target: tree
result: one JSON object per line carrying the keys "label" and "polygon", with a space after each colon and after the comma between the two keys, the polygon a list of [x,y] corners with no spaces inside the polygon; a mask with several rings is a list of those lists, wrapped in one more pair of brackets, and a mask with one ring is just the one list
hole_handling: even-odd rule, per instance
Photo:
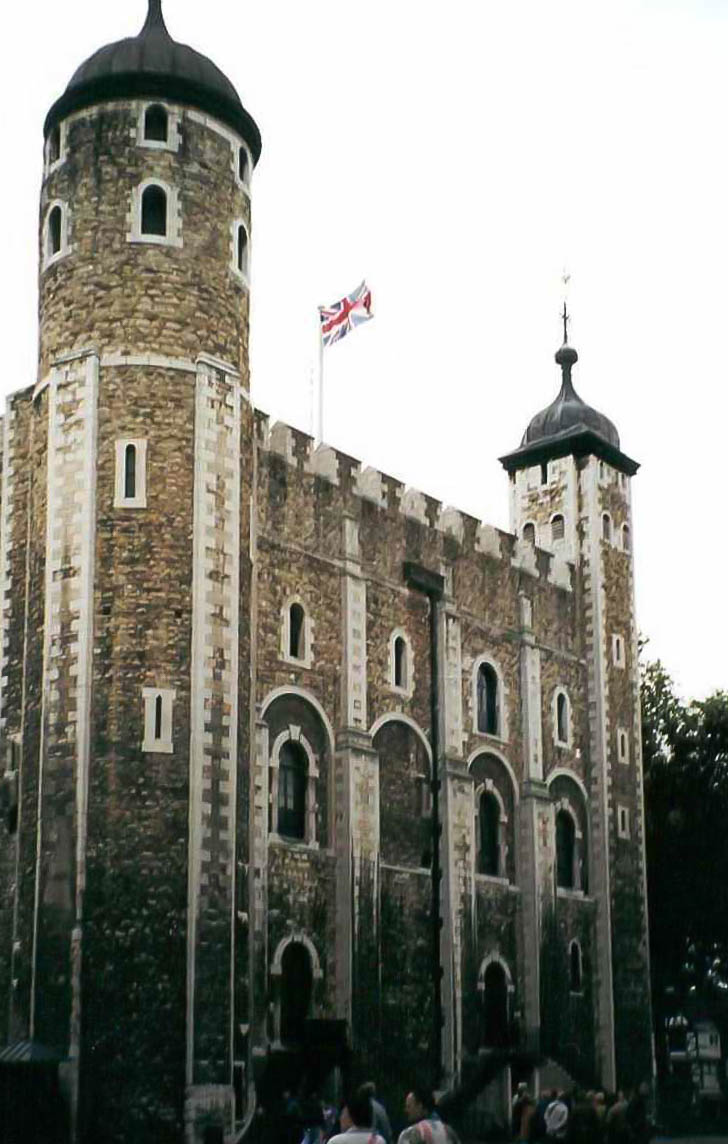
{"label": "tree", "polygon": [[643,664],[641,685],[648,891],[654,1010],[659,1046],[665,1017],[672,1012],[701,1009],[728,1015],[728,692],[718,691],[705,700],[684,702],[677,696],[673,682],[660,661]]}

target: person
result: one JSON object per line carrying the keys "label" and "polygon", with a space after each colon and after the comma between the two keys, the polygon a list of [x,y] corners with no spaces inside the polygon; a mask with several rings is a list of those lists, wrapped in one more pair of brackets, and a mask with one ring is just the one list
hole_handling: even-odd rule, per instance
{"label": "person", "polygon": [[514,1139],[517,1140],[521,1139],[521,1121],[522,1113],[528,1098],[527,1084],[524,1082],[519,1082],[517,1089],[512,1102],[511,1125],[511,1132]]}
{"label": "person", "polygon": [[562,1141],[566,1139],[568,1131],[569,1111],[565,1098],[565,1093],[561,1092],[547,1107],[544,1117],[547,1141]]}
{"label": "person", "polygon": [[627,1121],[628,1102],[623,1092],[620,1090],[615,1101],[607,1111],[605,1123],[607,1144],[627,1144],[631,1139],[631,1131]]}
{"label": "person", "polygon": [[370,1097],[373,1113],[373,1129],[382,1137],[386,1144],[391,1144],[392,1140],[392,1132],[391,1125],[386,1110],[381,1102],[377,1099],[376,1092],[376,1087],[373,1081],[367,1081],[361,1087],[361,1092]]}
{"label": "person", "polygon": [[569,1138],[570,1144],[597,1144],[601,1137],[601,1127],[594,1104],[594,1093],[590,1092],[585,1095],[578,1091],[574,1095],[572,1109],[568,1120]]}
{"label": "person", "polygon": [[557,1094],[555,1090],[542,1090],[535,1108],[533,1117],[531,1123],[531,1138],[535,1141],[543,1141],[546,1137],[545,1112],[551,1102],[556,1099]]}
{"label": "person", "polygon": [[648,1106],[649,1086],[643,1082],[633,1094],[628,1103],[626,1114],[626,1123],[636,1144],[647,1144],[654,1133],[653,1127],[648,1116]]}
{"label": "person", "polygon": [[371,1097],[360,1088],[353,1094],[346,1098],[340,1114],[340,1123],[342,1131],[329,1139],[328,1144],[384,1144],[384,1140],[373,1128],[373,1113]]}
{"label": "person", "polygon": [[520,1144],[527,1144],[533,1139],[532,1132],[532,1128],[536,1105],[534,1100],[527,1092],[521,1106],[521,1112],[517,1138]]}
{"label": "person", "polygon": [[430,1089],[417,1085],[408,1093],[405,1102],[405,1113],[410,1125],[399,1135],[398,1144],[460,1144],[459,1138],[453,1129],[442,1121],[436,1111],[434,1095]]}

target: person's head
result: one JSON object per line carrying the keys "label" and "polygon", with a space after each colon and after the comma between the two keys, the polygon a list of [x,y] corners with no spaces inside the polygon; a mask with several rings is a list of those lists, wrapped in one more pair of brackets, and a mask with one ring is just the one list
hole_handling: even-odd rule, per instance
{"label": "person's head", "polygon": [[517,1095],[522,1096],[526,1095],[527,1091],[527,1086],[526,1082],[519,1082],[517,1088]]}
{"label": "person's head", "polygon": [[409,1121],[414,1123],[421,1119],[428,1117],[433,1111],[435,1104],[434,1096],[431,1089],[424,1086],[417,1085],[408,1093],[405,1102],[405,1112]]}
{"label": "person's head", "polygon": [[606,1097],[604,1091],[597,1091],[594,1098],[596,1106],[604,1106],[606,1102]]}
{"label": "person's head", "polygon": [[367,1081],[362,1084],[359,1091],[367,1095],[371,1098],[374,1098],[376,1095],[376,1087],[374,1081]]}
{"label": "person's head", "polygon": [[341,1114],[341,1124],[344,1131],[352,1127],[367,1129],[372,1127],[373,1115],[372,1111],[371,1096],[360,1088],[354,1093],[349,1095],[345,1101]]}

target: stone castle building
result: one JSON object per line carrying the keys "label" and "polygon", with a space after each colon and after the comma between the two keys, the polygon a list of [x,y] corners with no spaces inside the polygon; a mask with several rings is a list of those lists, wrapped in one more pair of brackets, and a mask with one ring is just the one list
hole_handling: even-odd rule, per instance
{"label": "stone castle building", "polygon": [[504,534],[255,411],[249,393],[248,342],[251,181],[261,137],[230,81],[207,59],[170,38],[156,0],[139,35],[103,48],[81,66],[47,116],[39,234],[40,344],[37,382],[9,396],[2,427],[0,723],[7,753],[0,846],[0,1033],[9,1054],[55,1053],[75,1140],[201,1141],[206,1124],[222,1124],[227,1142],[241,1137],[254,1104],[253,1083],[276,1065],[290,1082],[295,1062],[323,1061],[343,1041],[397,1107],[413,1077],[458,1083],[494,1048],[531,1052],[611,1088],[650,1077],[651,1063],[639,705],[629,483],[639,466],[622,451],[615,426],[577,397],[570,378],[578,355],[565,343],[556,355],[563,382],[554,402],[530,421],[520,447],[501,458],[510,484],[512,531]]}

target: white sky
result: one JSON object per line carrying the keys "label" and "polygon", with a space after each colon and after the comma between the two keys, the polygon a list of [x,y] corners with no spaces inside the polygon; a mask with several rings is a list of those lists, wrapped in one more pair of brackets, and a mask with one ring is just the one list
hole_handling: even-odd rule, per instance
{"label": "white sky", "polygon": [[[211,56],[233,81],[263,134],[263,153],[253,184],[252,386],[256,406],[304,430],[311,426],[309,374],[314,354],[316,304],[332,302],[368,277],[377,317],[326,353],[326,439],[338,448],[492,524],[508,528],[507,478],[496,458],[517,446],[527,423],[557,393],[562,268],[570,270],[571,340],[581,356],[573,378],[581,396],[616,421],[624,451],[644,464],[633,483],[638,617],[653,657],[661,657],[688,698],[728,686],[726,603],[726,483],[728,343],[724,334],[728,271],[726,121],[728,98],[728,0],[368,0],[367,4],[288,0],[164,0],[165,19],[173,37]],[[103,44],[137,32],[144,21],[146,0],[15,5],[0,55],[3,156],[0,217],[5,221],[1,319],[5,394],[35,381],[37,209],[44,115],[82,60]]]}

